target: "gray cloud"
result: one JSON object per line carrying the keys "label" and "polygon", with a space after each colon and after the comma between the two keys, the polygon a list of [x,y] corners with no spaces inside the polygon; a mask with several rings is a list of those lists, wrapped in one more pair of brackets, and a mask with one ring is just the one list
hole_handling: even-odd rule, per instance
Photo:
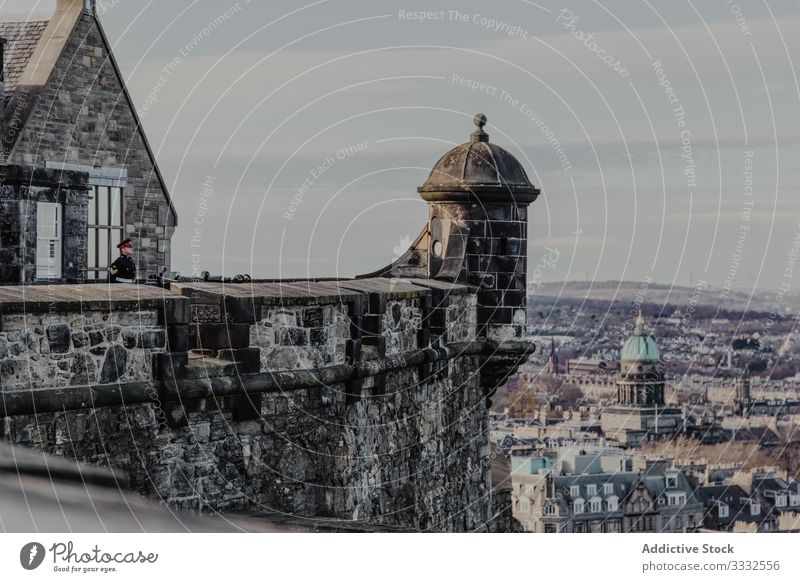
{"label": "gray cloud", "polygon": [[[534,261],[545,244],[558,244],[569,258],[546,276],[582,278],[597,271],[600,279],[652,277],[687,284],[690,273],[719,286],[725,279],[741,222],[746,152],[753,150],[754,209],[747,247],[734,284],[774,289],[781,281],[787,252],[796,233],[798,129],[797,40],[800,36],[800,18],[795,2],[742,3],[739,22],[725,3],[673,2],[541,2],[546,11],[524,2],[427,2],[400,7],[394,2],[355,3],[331,0],[304,9],[296,2],[129,1],[116,4],[101,17],[134,96],[183,221],[172,243],[176,269],[190,270],[192,222],[205,176],[215,176],[214,209],[202,224],[204,267],[214,271],[250,271],[257,276],[353,275],[389,263],[400,240],[417,233],[427,214],[415,191],[437,158],[469,134],[473,112],[487,112],[492,139],[517,155],[545,195],[532,207],[530,255]],[[366,150],[340,160],[315,179],[290,222],[282,216],[311,171],[344,147],[366,142]],[[445,20],[418,22],[399,19],[398,10],[445,11]],[[181,59],[155,100],[149,97],[166,64]],[[621,61],[629,74],[623,77],[600,60],[595,48]],[[579,17],[571,29],[557,15],[565,6]],[[30,11],[31,2],[5,1],[2,10]],[[690,161],[682,148],[683,130],[689,131]],[[466,23],[449,17],[449,9],[468,15]],[[575,30],[594,35],[590,43],[575,38]],[[675,106],[683,107],[685,127],[679,127]],[[685,175],[690,162],[697,178],[693,186]],[[457,79],[485,84],[472,91]],[[670,104],[665,78],[678,100]],[[651,64],[660,60],[663,78]],[[498,30],[481,23],[493,18]],[[524,33],[510,38],[511,26]],[[233,6],[235,14],[219,20]]]}

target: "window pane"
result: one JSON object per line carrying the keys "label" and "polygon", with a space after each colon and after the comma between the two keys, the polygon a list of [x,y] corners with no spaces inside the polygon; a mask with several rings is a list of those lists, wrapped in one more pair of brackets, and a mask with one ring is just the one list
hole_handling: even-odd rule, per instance
{"label": "window pane", "polygon": [[98,188],[94,187],[90,193],[89,199],[88,212],[88,224],[92,225],[96,224],[96,202],[98,194]]}
{"label": "window pane", "polygon": [[88,247],[87,268],[97,267],[97,257],[96,234],[96,229],[92,228],[88,228]]}
{"label": "window pane", "polygon": [[109,221],[109,187],[98,187],[98,198],[97,202],[98,208],[98,224],[103,225],[108,225]]}
{"label": "window pane", "polygon": [[109,242],[109,231],[106,229],[99,229],[98,232],[99,236],[98,247],[98,267],[104,268],[108,266]]}
{"label": "window pane", "polygon": [[50,240],[46,239],[39,239],[37,242],[37,249],[36,262],[37,266],[42,267],[47,267],[50,263]]}
{"label": "window pane", "polygon": [[37,238],[36,255],[36,274],[38,278],[56,278],[61,276],[61,261],[60,218],[60,204],[39,202],[37,208],[36,234]]}
{"label": "window pane", "polygon": [[39,203],[37,207],[37,238],[42,239],[58,237],[57,223],[57,214],[56,205],[45,203]]}
{"label": "window pane", "polygon": [[112,254],[116,253],[117,249],[117,245],[121,242],[122,238],[121,237],[122,231],[118,229],[113,229],[111,232],[111,240],[110,247]]}
{"label": "window pane", "polygon": [[54,227],[53,231],[56,238],[61,238],[61,205],[56,203],[53,207],[55,211],[54,214]]}
{"label": "window pane", "polygon": [[112,214],[111,225],[116,226],[122,226],[122,210],[123,212],[122,204],[121,189],[117,187],[113,187],[111,190],[111,202]]}

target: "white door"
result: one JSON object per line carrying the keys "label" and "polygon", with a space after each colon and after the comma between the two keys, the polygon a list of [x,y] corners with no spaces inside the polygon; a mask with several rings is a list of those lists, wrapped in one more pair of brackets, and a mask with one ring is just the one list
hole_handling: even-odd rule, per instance
{"label": "white door", "polygon": [[37,236],[36,275],[38,279],[47,279],[60,278],[62,274],[62,242],[61,238],[62,226],[62,212],[61,205],[56,203],[37,202]]}

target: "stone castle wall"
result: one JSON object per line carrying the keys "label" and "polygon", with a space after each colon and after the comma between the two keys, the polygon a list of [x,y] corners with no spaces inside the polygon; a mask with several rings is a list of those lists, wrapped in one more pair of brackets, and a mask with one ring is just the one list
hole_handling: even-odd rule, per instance
{"label": "stone castle wall", "polygon": [[[381,280],[339,284],[313,283],[305,290],[286,285],[279,294],[268,284],[243,285],[231,290],[208,284],[175,285],[159,299],[155,289],[145,302],[115,297],[108,309],[79,313],[3,314],[2,342],[21,364],[20,373],[2,374],[2,390],[8,397],[26,388],[24,376],[34,370],[38,387],[65,387],[80,382],[117,385],[123,395],[151,386],[152,398],[109,406],[6,416],[2,434],[13,443],[40,448],[54,454],[127,470],[134,488],[177,509],[276,513],[354,520],[375,525],[431,531],[494,531],[498,500],[493,501],[486,393],[481,384],[482,355],[450,348],[475,339],[476,298],[469,288],[430,282],[396,283]],[[408,356],[435,345],[458,352],[433,363],[419,363]],[[291,381],[290,373],[315,370],[332,381]],[[346,377],[334,376],[351,365],[363,371],[393,361],[394,367]],[[240,381],[251,387],[272,380],[269,390],[240,391],[233,388]],[[173,383],[181,396],[178,401],[168,397]],[[175,331],[189,327],[193,340]],[[157,301],[179,305],[162,309]]]}
{"label": "stone castle wall", "polygon": [[345,385],[322,386],[264,395],[259,418],[235,421],[229,402],[204,401],[197,411],[189,413],[189,425],[172,430],[160,418],[158,404],[148,404],[9,418],[6,429],[12,443],[40,447],[54,454],[129,470],[132,486],[148,496],[162,499],[176,509],[260,512],[286,512],[301,516],[324,516],[419,529],[455,531],[485,530],[491,513],[491,486],[489,468],[488,421],[482,392],[473,373],[473,362],[468,358],[452,362],[450,378],[415,387],[416,371],[408,370],[387,375],[385,393],[378,398],[368,396],[349,404]]}
{"label": "stone castle wall", "polygon": [[158,317],[155,310],[114,313],[94,311],[80,313],[16,314],[3,315],[0,336],[0,381],[4,390],[14,389],[97,384],[152,380],[152,354],[165,351],[166,337],[164,326],[158,324]]}

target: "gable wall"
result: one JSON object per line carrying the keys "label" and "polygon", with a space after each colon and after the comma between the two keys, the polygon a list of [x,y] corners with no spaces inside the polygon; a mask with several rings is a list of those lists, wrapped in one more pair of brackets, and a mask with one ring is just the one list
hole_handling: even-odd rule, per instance
{"label": "gable wall", "polygon": [[170,239],[174,230],[174,223],[168,202],[124,94],[121,83],[109,58],[100,32],[93,17],[85,12],[79,19],[46,85],[41,92],[9,158],[8,163],[30,164],[40,167],[49,162],[111,167],[127,169],[128,181],[125,193],[127,236],[134,239],[140,277],[157,273],[170,266]]}

